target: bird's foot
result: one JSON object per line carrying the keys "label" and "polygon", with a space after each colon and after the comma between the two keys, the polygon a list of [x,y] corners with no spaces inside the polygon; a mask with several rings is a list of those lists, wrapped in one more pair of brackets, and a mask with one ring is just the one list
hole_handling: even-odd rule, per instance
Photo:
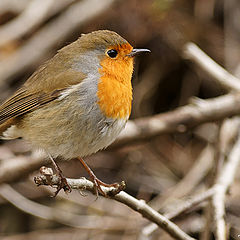
{"label": "bird's foot", "polygon": [[49,154],[48,153],[50,160],[51,160],[54,167],[56,171],[56,172],[60,179],[60,183],[57,187],[56,193],[55,191],[53,198],[54,197],[56,197],[60,190],[63,189],[65,193],[69,193],[71,192],[71,188],[67,182],[67,180],[65,176],[63,175],[62,171],[58,165],[54,160],[52,156]]}
{"label": "bird's foot", "polygon": [[[94,184],[94,187],[95,191],[94,191],[97,196],[97,198],[99,193],[106,197],[108,196],[109,197],[115,196],[117,194],[121,191],[125,189],[126,186],[124,181],[120,182],[122,183],[117,183],[109,184],[105,183],[96,177],[96,175],[92,172],[91,171],[90,177]],[[103,187],[112,188],[110,191],[105,191],[101,188]]]}
{"label": "bird's foot", "polygon": [[[120,192],[121,191],[125,189],[125,183],[123,180],[121,183],[117,183],[109,184],[105,183],[99,179],[98,179],[94,173],[91,169],[81,157],[78,157],[78,158],[85,169],[88,173],[90,177],[94,184],[95,194],[96,194],[98,198],[98,195],[99,193],[106,197],[109,196],[109,197],[114,196]],[[114,188],[109,191],[104,191],[101,187]]]}
{"label": "bird's foot", "polygon": [[58,193],[59,193],[61,189],[63,189],[65,193],[70,193],[72,190],[70,186],[67,181],[66,177],[64,177],[64,174],[63,176],[61,169],[60,171],[60,167],[58,171],[57,169],[57,175],[59,176],[60,180],[60,184],[58,184],[57,189],[54,194],[53,197],[56,197]]}

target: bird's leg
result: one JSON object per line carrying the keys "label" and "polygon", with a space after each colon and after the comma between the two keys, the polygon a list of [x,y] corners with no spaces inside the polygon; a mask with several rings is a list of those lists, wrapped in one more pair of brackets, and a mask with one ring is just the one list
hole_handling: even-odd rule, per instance
{"label": "bird's leg", "polygon": [[106,196],[106,193],[102,190],[101,186],[108,187],[113,187],[117,189],[118,191],[114,194],[116,194],[122,190],[123,190],[122,186],[118,183],[109,184],[102,182],[100,179],[99,180],[91,169],[81,157],[78,157],[78,159],[81,163],[85,169],[88,173],[90,177],[94,184],[95,190],[96,195],[98,195],[98,192],[102,194],[104,196]]}
{"label": "bird's leg", "polygon": [[63,189],[65,193],[66,192],[71,192],[71,188],[67,182],[67,181],[62,172],[62,171],[58,165],[54,160],[52,156],[48,153],[48,155],[57,173],[61,180],[60,184],[58,185],[57,190],[54,194],[54,197],[57,196],[57,195],[61,189]]}

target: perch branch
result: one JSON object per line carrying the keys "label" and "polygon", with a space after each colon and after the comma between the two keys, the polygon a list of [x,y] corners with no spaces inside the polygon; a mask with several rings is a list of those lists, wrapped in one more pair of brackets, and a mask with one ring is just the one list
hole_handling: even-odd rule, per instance
{"label": "perch branch", "polygon": [[14,189],[8,184],[2,184],[0,187],[0,196],[19,209],[24,212],[39,218],[47,220],[52,221],[58,222],[67,226],[78,228],[91,229],[97,228],[103,230],[110,230],[108,229],[121,230],[132,229],[136,228],[136,223],[132,224],[128,221],[123,218],[117,218],[113,216],[96,216],[80,215],[56,208],[46,206],[30,200],[26,198]]}
{"label": "perch branch", "polygon": [[[162,194],[156,197],[151,201],[149,203],[150,206],[158,210],[165,204],[169,202],[169,199],[176,198],[181,198],[185,195],[189,194],[202,180],[212,167],[214,155],[214,149],[211,145],[207,145],[198,157],[190,170],[178,184],[172,188],[168,189],[165,194]],[[143,236],[149,235],[157,229],[157,225],[151,223],[143,228],[141,232]],[[185,204],[181,207],[172,212],[164,214],[168,219],[173,218],[177,216],[184,211],[180,208],[185,209]],[[194,205],[195,199],[194,197],[193,203]],[[191,202],[189,206],[191,208]]]}
{"label": "perch branch", "polygon": [[210,188],[204,192],[196,195],[191,198],[190,198],[185,201],[173,211],[164,214],[164,216],[165,216],[169,219],[173,219],[179,216],[185,212],[189,211],[190,209],[203,202],[207,200],[213,196],[216,191],[214,187]]}
{"label": "perch branch", "polygon": [[[106,195],[126,205],[139,213],[144,217],[153,222],[163,229],[176,239],[187,240],[193,240],[193,238],[188,235],[179,228],[179,227],[162,215],[160,214],[149,206],[142,200],[138,200],[130,195],[123,191],[115,195],[115,188],[111,187],[112,188],[102,187],[102,189]],[[58,186],[61,184],[61,180],[58,176],[54,175],[49,175],[53,171],[48,171],[47,167],[45,172],[41,170],[42,175],[35,177],[35,181],[37,185],[41,185]],[[94,185],[91,181],[84,179],[71,179],[67,178],[67,181],[70,187],[73,189],[87,190],[93,192],[95,191]]]}

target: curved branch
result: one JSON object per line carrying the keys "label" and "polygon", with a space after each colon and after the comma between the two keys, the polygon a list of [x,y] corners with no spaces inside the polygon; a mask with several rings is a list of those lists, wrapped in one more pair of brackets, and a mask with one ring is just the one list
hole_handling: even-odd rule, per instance
{"label": "curved branch", "polygon": [[195,44],[191,42],[189,42],[184,46],[183,51],[183,57],[191,60],[197,64],[214,79],[218,83],[227,90],[240,91],[240,80],[228,72],[222,67],[214,61],[206,54]]}
{"label": "curved branch", "polygon": [[7,23],[0,28],[0,47],[7,43],[16,39],[19,38],[38,25],[45,19],[49,10],[52,6],[54,2],[54,0],[44,0],[46,1],[39,0],[35,0],[31,2],[30,3],[26,9],[24,10],[22,14],[21,14],[13,20],[8,23]]}

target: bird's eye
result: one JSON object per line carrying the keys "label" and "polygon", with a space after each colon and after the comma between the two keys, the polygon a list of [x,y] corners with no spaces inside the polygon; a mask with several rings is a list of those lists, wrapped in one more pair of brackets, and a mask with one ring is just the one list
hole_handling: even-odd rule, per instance
{"label": "bird's eye", "polygon": [[107,53],[110,58],[115,58],[116,57],[118,53],[117,50],[113,49],[109,50],[108,49]]}

